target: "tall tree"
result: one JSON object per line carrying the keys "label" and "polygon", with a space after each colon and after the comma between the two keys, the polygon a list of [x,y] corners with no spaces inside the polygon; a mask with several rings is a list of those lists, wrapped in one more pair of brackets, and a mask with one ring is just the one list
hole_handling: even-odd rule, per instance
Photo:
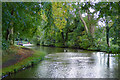
{"label": "tall tree", "polygon": [[[35,18],[37,17],[36,15],[36,13],[37,15],[40,10],[40,8],[39,3],[32,3],[28,2],[30,3],[18,2],[4,2],[2,6],[3,11],[2,9],[3,19],[2,17],[3,22],[3,26],[2,30],[3,29],[2,31],[3,35],[3,39],[6,39],[6,41],[12,41],[11,43],[12,45],[14,41],[13,40],[18,37],[18,35],[24,38],[24,37],[28,38],[26,37],[32,37],[33,33],[34,35],[34,31],[35,31],[39,21],[40,21],[40,18]],[[38,16],[40,17],[39,14]]]}

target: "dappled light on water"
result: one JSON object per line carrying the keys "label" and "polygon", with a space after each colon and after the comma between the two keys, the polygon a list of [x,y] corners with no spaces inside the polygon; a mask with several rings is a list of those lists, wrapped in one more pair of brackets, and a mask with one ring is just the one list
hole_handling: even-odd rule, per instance
{"label": "dappled light on water", "polygon": [[[117,68],[118,63],[115,57],[114,58],[115,54],[109,54],[109,55],[102,52],[95,52],[82,50],[76,49],[67,49],[67,53],[65,50],[64,52],[64,48],[52,48],[44,47],[45,52],[47,53],[49,53],[45,56],[45,60],[44,60],[40,63],[31,68],[27,69],[28,70],[22,71],[20,72],[15,75],[13,75],[10,77],[17,78],[50,78],[116,78],[118,74],[117,70],[118,66]],[[41,49],[41,46],[39,49],[37,46],[36,50]],[[27,75],[22,75],[25,74]],[[31,73],[32,71],[32,75]],[[42,48],[43,50],[43,47]],[[48,52],[47,51],[48,49]],[[50,51],[52,52],[49,52]]]}

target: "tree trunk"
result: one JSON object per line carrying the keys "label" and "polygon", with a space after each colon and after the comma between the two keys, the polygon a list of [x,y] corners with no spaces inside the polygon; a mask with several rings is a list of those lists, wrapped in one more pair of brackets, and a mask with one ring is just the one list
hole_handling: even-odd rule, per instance
{"label": "tree trunk", "polygon": [[91,16],[89,12],[89,10],[88,10],[86,11],[88,15],[88,19],[89,27],[90,34],[92,37],[93,39],[94,35],[94,30],[96,22],[94,25],[94,23],[90,23],[92,19],[93,21],[94,17],[93,15]]}
{"label": "tree trunk", "polygon": [[88,21],[91,20],[91,17],[89,13],[89,10],[86,10],[86,11],[88,15]]}
{"label": "tree trunk", "polygon": [[95,27],[95,25],[94,24],[90,26],[90,32],[92,37],[94,37]]}
{"label": "tree trunk", "polygon": [[65,46],[66,46],[66,42],[68,39],[68,32],[65,33],[65,36],[64,35],[63,31],[62,33],[61,31],[62,39],[64,41],[62,41],[64,45]]}
{"label": "tree trunk", "polygon": [[107,24],[106,29],[106,38],[108,49],[110,47],[109,40],[109,30],[108,21],[106,21],[106,26]]}
{"label": "tree trunk", "polygon": [[86,31],[88,35],[88,28],[86,24],[86,23],[82,17],[81,13],[80,12],[79,10],[80,21],[81,20],[86,30]]}
{"label": "tree trunk", "polygon": [[[14,40],[13,31],[13,26],[14,22],[12,20],[10,24],[11,25],[10,32],[10,44],[13,45],[14,44]],[[14,10],[12,10],[11,13],[12,17],[14,13]]]}
{"label": "tree trunk", "polygon": [[63,45],[65,45],[64,34],[65,33],[61,32],[62,38]]}
{"label": "tree trunk", "polygon": [[106,38],[108,47],[110,47],[109,40],[109,27],[107,27],[106,30]]}
{"label": "tree trunk", "polygon": [[68,40],[68,32],[66,32],[65,42],[66,41]]}
{"label": "tree trunk", "polygon": [[109,38],[109,31],[110,29],[108,25],[108,19],[106,19],[106,36],[107,48],[107,52],[109,53],[110,52],[109,47],[110,49]]}
{"label": "tree trunk", "polygon": [[10,30],[10,44],[13,45],[14,43],[13,32],[13,26]]}
{"label": "tree trunk", "polygon": [[5,38],[7,42],[9,38],[9,29],[7,29],[6,35]]}

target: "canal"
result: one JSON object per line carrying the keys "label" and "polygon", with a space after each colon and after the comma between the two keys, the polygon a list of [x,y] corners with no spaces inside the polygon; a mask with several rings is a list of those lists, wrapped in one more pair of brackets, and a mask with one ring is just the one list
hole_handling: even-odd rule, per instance
{"label": "canal", "polygon": [[117,58],[115,54],[109,54],[102,52],[91,51],[76,49],[63,48],[47,47],[40,46],[36,47],[31,47],[37,50],[46,52],[46,54],[45,59],[36,65],[32,67],[17,73],[10,76],[10,78],[118,78],[119,74],[118,67],[118,62]]}

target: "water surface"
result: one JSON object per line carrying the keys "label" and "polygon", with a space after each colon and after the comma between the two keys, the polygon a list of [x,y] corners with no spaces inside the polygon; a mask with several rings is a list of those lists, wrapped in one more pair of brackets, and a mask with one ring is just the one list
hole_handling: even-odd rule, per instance
{"label": "water surface", "polygon": [[109,55],[102,52],[86,51],[87,50],[74,49],[62,48],[44,47],[40,46],[38,47],[33,47],[34,49],[46,52],[47,55],[46,55],[44,60],[33,67],[30,68],[15,74],[10,77],[15,78],[118,78],[118,62],[114,56],[116,56],[115,54],[111,54]]}

